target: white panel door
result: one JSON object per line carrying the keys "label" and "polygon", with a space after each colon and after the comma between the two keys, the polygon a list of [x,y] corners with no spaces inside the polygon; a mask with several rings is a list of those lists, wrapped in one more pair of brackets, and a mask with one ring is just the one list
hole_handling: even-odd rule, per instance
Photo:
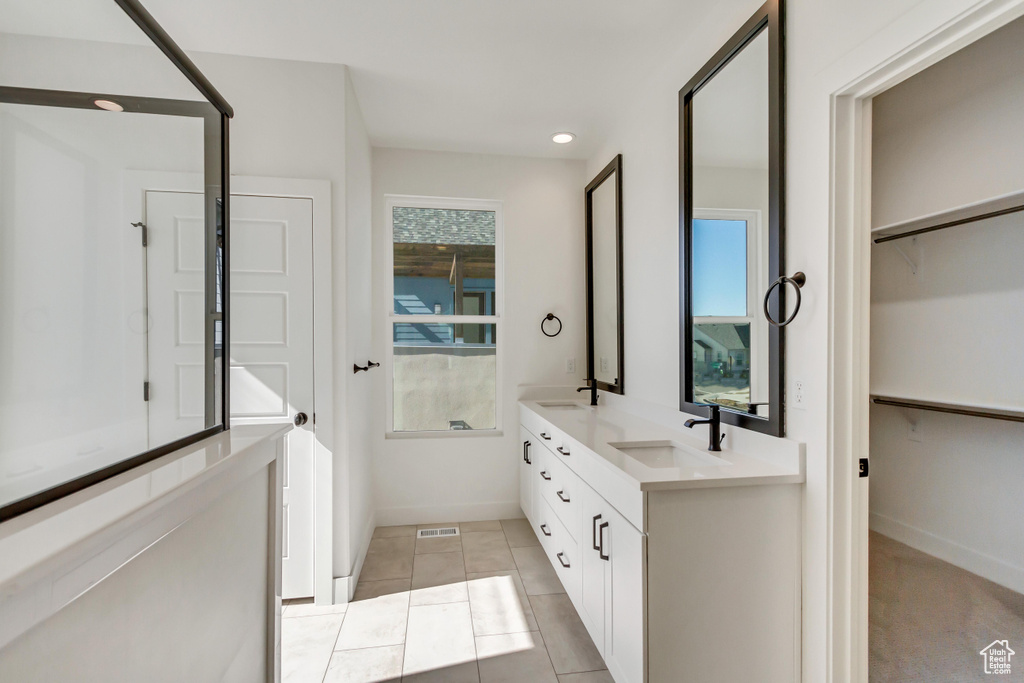
{"label": "white panel door", "polygon": [[[308,416],[308,422],[289,433],[284,444],[282,598],[313,596],[313,464],[312,207],[311,199],[232,195],[230,243],[230,401],[232,425],[292,423],[300,412]],[[149,338],[156,339],[156,320],[174,313],[166,310],[168,296],[159,297],[164,304],[157,306],[155,293],[170,287],[187,293],[202,292],[202,273],[190,280],[183,274],[174,275],[180,282],[154,281],[153,263],[161,263],[160,274],[177,260],[202,258],[202,194],[180,192],[147,192],[147,224],[150,229],[150,313],[153,329]],[[175,366],[197,361],[202,382],[202,336],[197,347],[150,342],[151,433],[183,427],[182,420],[196,418],[177,408],[187,405],[180,390],[189,386],[175,379]],[[182,224],[199,231],[199,237],[175,242],[184,256],[164,253],[166,240],[159,240],[159,232],[182,232]],[[203,428],[200,409],[198,426],[185,434]],[[192,337],[182,336],[182,341],[193,342]]]}

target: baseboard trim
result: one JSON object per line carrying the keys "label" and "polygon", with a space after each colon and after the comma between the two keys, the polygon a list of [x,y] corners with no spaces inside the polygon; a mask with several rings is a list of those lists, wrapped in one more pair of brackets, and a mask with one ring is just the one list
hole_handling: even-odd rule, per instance
{"label": "baseboard trim", "polygon": [[1024,593],[1024,568],[1015,566],[1001,559],[988,555],[877,513],[871,513],[869,526],[871,530],[957,566],[1020,593]]}
{"label": "baseboard trim", "polygon": [[350,603],[353,598],[360,573],[366,558],[374,530],[377,526],[376,511],[370,515],[364,531],[362,543],[350,576],[334,578],[333,589],[333,600],[334,604]]}
{"label": "baseboard trim", "polygon": [[388,526],[453,522],[488,521],[486,520],[520,518],[524,516],[518,501],[512,502],[466,504],[378,509],[376,515],[379,526]]}

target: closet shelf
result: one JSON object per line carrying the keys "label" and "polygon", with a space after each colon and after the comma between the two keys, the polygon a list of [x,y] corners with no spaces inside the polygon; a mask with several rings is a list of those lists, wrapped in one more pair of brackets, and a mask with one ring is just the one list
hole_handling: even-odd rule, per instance
{"label": "closet shelf", "polygon": [[1009,410],[959,404],[952,404],[894,397],[872,395],[871,399],[874,404],[971,416],[1017,422],[1024,422],[1024,411]]}
{"label": "closet shelf", "polygon": [[1024,189],[913,219],[890,224],[872,229],[873,240],[876,244],[917,235],[1024,210]]}

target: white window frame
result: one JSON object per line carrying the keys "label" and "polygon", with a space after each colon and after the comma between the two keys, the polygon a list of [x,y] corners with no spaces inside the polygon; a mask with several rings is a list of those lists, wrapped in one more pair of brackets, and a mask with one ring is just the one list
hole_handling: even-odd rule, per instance
{"label": "white window frame", "polygon": [[[758,287],[766,267],[765,259],[761,257],[761,245],[767,243],[763,234],[761,210],[751,209],[703,209],[695,208],[693,214],[694,220],[720,220],[743,221],[747,224],[747,316],[693,316],[693,324],[712,324],[749,323],[751,331],[750,372],[751,387],[750,391],[751,401],[756,401],[755,396],[762,396],[761,391],[767,387],[767,324],[759,314],[761,310],[761,293]],[[757,254],[759,258],[751,259],[749,254]]]}
{"label": "white window frame", "polygon": [[[385,194],[385,220],[386,326],[384,338],[387,342],[385,352],[386,438],[467,438],[483,436],[501,436],[503,425],[503,359],[504,333],[502,321],[504,309],[503,214],[503,202],[498,200],[437,197]],[[396,323],[469,324],[491,324],[495,326],[495,428],[475,430],[394,431],[394,343],[393,328]],[[495,315],[396,315],[394,308],[394,284],[393,211],[395,207],[484,211],[495,212]]]}

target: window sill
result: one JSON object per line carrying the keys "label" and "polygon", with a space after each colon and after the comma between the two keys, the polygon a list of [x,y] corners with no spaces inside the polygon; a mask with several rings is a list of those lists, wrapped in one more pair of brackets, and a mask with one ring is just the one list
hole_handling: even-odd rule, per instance
{"label": "window sill", "polygon": [[503,432],[499,429],[491,430],[459,430],[437,431],[423,431],[395,432],[389,431],[385,433],[385,439],[393,439],[397,440],[412,439],[446,439],[450,438],[457,439],[485,437],[503,437]]}

